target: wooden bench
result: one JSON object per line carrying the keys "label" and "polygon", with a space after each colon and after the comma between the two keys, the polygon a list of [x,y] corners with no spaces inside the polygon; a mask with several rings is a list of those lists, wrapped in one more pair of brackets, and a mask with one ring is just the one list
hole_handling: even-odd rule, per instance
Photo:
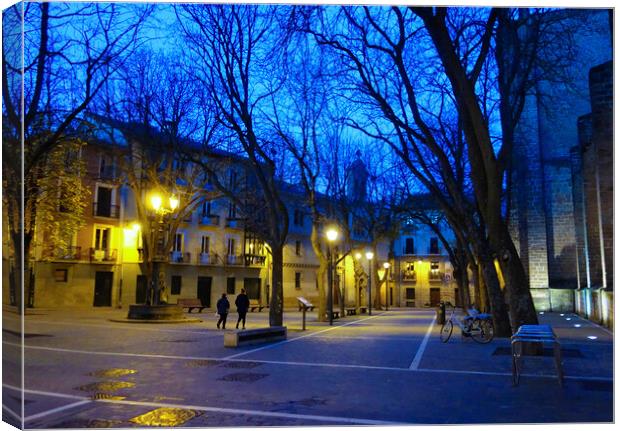
{"label": "wooden bench", "polygon": [[362,307],[358,308],[360,309],[360,314],[365,314],[367,311],[367,307]]}
{"label": "wooden bench", "polygon": [[284,340],[287,338],[287,328],[280,326],[272,326],[274,327],[260,328],[228,332],[224,334],[224,347],[236,347],[246,345],[259,344],[268,342],[272,342]]}
{"label": "wooden bench", "polygon": [[511,338],[512,368],[513,386],[518,385],[521,372],[521,363],[523,355],[523,343],[552,344],[554,351],[554,357],[557,374],[560,385],[563,385],[563,375],[561,351],[561,345],[555,333],[550,325],[522,325]]}
{"label": "wooden bench", "polygon": [[206,308],[202,303],[200,299],[198,298],[179,298],[177,301],[177,305],[181,306],[183,308],[188,308],[188,312],[191,313],[193,308],[198,308],[198,312],[202,312],[203,309]]}
{"label": "wooden bench", "polygon": [[249,307],[251,312],[253,312],[257,309],[259,313],[265,306],[261,304],[260,304],[258,300],[250,300],[249,303]]}
{"label": "wooden bench", "polygon": [[357,313],[356,309],[354,308],[346,308],[346,312],[347,316],[356,315]]}
{"label": "wooden bench", "polygon": [[302,311],[303,308],[308,311],[312,311],[314,309],[314,305],[308,301],[308,300],[303,297],[297,297],[298,303],[298,311]]}
{"label": "wooden bench", "polygon": [[[338,319],[340,316],[340,312],[338,310],[334,310],[332,313],[333,315],[333,319]],[[326,316],[329,320],[329,311],[326,312]]]}

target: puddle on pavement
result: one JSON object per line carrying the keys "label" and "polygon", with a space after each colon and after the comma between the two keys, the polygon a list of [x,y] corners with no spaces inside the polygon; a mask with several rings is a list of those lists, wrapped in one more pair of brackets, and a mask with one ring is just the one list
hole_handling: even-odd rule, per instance
{"label": "puddle on pavement", "polygon": [[133,374],[137,373],[137,370],[132,369],[116,368],[109,368],[111,369],[106,369],[94,371],[87,375],[98,377],[118,377],[126,375]]}
{"label": "puddle on pavement", "polygon": [[74,388],[77,390],[89,392],[94,393],[99,393],[103,392],[107,393],[116,391],[121,389],[133,387],[135,386],[135,383],[129,382],[123,382],[109,381],[107,382],[98,382],[92,383]]}
{"label": "puddle on pavement", "polygon": [[189,367],[193,368],[200,367],[205,367],[217,365],[221,363],[221,361],[213,360],[192,360],[188,362],[187,361],[186,366]]}
{"label": "puddle on pavement", "polygon": [[239,382],[252,383],[269,376],[269,374],[249,373],[232,373],[234,374],[229,374],[222,377],[217,380],[228,381]]}
{"label": "puddle on pavement", "polygon": [[221,365],[221,367],[240,369],[251,369],[263,365],[263,363],[257,362],[248,362],[242,361],[244,362],[226,362]]}
{"label": "puddle on pavement", "polygon": [[154,410],[128,420],[141,426],[175,427],[182,425],[199,414],[196,411],[187,409],[175,408],[159,408]]}

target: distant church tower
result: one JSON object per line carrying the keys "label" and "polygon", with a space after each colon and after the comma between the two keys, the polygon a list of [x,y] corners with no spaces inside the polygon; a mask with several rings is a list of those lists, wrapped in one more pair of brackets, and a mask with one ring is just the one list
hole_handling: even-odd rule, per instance
{"label": "distant church tower", "polygon": [[367,186],[368,172],[364,163],[361,159],[361,153],[358,149],[356,152],[356,160],[347,168],[347,190],[346,188],[347,198],[354,202],[362,202],[366,200],[367,192]]}

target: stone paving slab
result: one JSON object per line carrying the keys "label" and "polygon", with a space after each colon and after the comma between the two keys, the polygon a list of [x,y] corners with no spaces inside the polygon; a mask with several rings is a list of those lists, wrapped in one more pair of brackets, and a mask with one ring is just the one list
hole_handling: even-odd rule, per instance
{"label": "stone paving slab", "polygon": [[[119,310],[86,310],[77,314],[50,310],[27,318],[26,330],[51,336],[28,338],[26,352],[26,388],[39,392],[26,394],[37,399],[28,405],[26,416],[51,412],[28,423],[28,427],[88,427],[105,424],[115,427],[134,427],[130,419],[160,407],[195,408],[201,413],[188,420],[185,426],[268,426],[375,424],[381,422],[434,424],[447,423],[573,422],[610,421],[612,417],[612,337],[599,328],[587,326],[587,331],[598,330],[595,341],[585,338],[583,332],[564,316],[544,315],[562,332],[563,345],[579,349],[584,355],[565,359],[567,374],[572,375],[561,388],[553,378],[554,367],[545,358],[528,361],[520,386],[512,387],[510,375],[510,355],[493,355],[496,348],[509,346],[508,340],[497,339],[486,346],[456,337],[445,345],[439,341],[439,325],[431,325],[435,314],[426,310],[395,310],[378,315],[339,319],[333,327],[309,318],[308,331],[301,332],[301,313],[286,312],[285,323],[290,328],[288,340],[281,344],[229,349],[223,347],[223,331],[216,331],[210,321],[196,324],[145,326],[106,321]],[[252,315],[248,327],[266,326],[268,316],[265,312]],[[136,373],[121,375],[101,373],[101,370],[132,369]],[[130,385],[95,386],[107,382],[124,382]],[[94,393],[107,393],[108,398],[89,399]],[[409,370],[414,357],[420,357],[419,366]],[[87,401],[72,408],[76,400]]]}

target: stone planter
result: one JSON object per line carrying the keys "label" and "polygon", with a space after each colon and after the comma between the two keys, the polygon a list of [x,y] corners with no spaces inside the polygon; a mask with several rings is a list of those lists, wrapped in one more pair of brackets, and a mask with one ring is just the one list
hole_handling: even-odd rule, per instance
{"label": "stone planter", "polygon": [[129,307],[128,319],[143,320],[180,320],[184,319],[183,308],[175,304],[153,305],[136,304]]}

